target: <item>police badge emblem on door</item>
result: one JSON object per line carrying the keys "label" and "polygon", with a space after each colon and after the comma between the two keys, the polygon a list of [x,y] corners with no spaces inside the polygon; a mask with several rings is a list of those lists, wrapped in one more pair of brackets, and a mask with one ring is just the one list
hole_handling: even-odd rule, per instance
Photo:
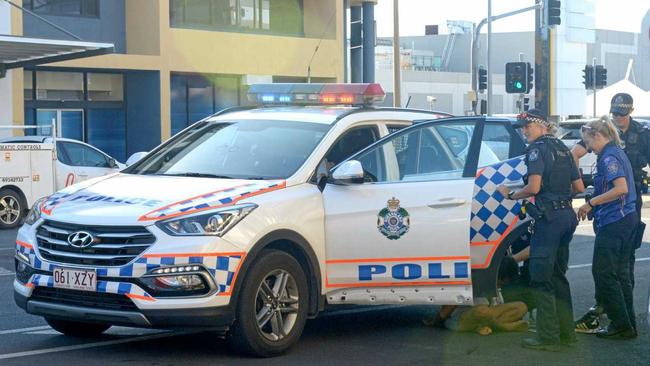
{"label": "police badge emblem on door", "polygon": [[378,229],[382,235],[386,236],[389,240],[396,240],[408,232],[410,224],[410,218],[408,213],[405,209],[400,207],[400,201],[394,197],[388,201],[387,207],[381,210],[378,215],[377,224]]}

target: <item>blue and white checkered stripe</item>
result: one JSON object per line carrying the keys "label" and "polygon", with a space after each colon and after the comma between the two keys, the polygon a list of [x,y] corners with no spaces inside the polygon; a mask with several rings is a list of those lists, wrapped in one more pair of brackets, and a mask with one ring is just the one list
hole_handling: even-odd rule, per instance
{"label": "blue and white checkered stripe", "polygon": [[161,209],[155,210],[143,216],[140,220],[152,220],[163,219],[168,216],[175,216],[180,213],[206,209],[212,207],[219,207],[235,203],[239,199],[244,196],[251,195],[265,190],[279,187],[282,183],[281,183],[257,182],[206,194],[199,197],[182,201]]}
{"label": "blue and white checkered stripe", "polygon": [[166,266],[190,264],[199,264],[204,266],[213,277],[219,287],[219,294],[225,295],[230,294],[235,277],[245,255],[243,254],[231,255],[188,256],[176,256],[162,257],[140,258],[134,264],[134,268],[140,268],[135,266],[142,265],[152,269],[162,266]]}
{"label": "blue and white checkered stripe", "polygon": [[[97,283],[97,287],[96,291],[102,293],[109,293],[125,295],[133,295],[153,299],[148,293],[138,286],[134,284],[126,282],[118,282],[98,280]],[[31,277],[30,282],[33,286],[50,287],[54,287],[54,281],[53,276],[36,274]]]}
{"label": "blue and white checkered stripe", "polygon": [[516,182],[522,179],[525,175],[527,170],[523,156],[487,166],[475,179],[474,196],[472,207],[470,230],[470,243],[490,242],[499,240],[517,216],[521,209],[520,202],[505,199],[501,194],[496,191],[497,186],[507,181]]}
{"label": "blue and white checkered stripe", "polygon": [[[234,255],[228,254],[222,256],[217,253],[213,255],[195,256],[170,256],[140,257],[130,264],[119,267],[101,267],[96,269],[98,277],[139,277],[152,270],[159,267],[189,264],[196,264],[203,265],[214,278],[219,287],[219,294],[229,294],[232,289],[233,281],[244,257],[244,253]],[[18,245],[16,250],[28,256],[33,267],[40,270],[51,272],[56,265],[39,259],[36,255],[34,249]]]}

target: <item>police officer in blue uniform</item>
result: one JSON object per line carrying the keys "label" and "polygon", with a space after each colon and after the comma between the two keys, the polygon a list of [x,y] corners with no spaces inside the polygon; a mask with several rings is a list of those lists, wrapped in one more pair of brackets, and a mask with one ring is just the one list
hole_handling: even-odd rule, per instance
{"label": "police officer in blue uniform", "polygon": [[502,185],[496,189],[508,199],[517,200],[535,197],[535,207],[529,206],[528,213],[534,220],[534,230],[531,236],[530,255],[530,274],[537,310],[537,337],[523,339],[522,347],[550,351],[558,351],[561,344],[569,345],[575,342],[572,303],[570,286],[566,276],[569,257],[569,245],[578,222],[572,207],[571,199],[574,193],[585,191],[577,168],[569,150],[564,144],[553,136],[555,126],[547,121],[546,115],[538,109],[532,109],[518,116],[518,120],[529,143],[525,160],[528,170],[525,185],[521,190],[515,192]]}
{"label": "police officer in blue uniform", "polygon": [[[614,123],[619,133],[621,145],[631,164],[636,196],[636,213],[639,220],[635,229],[634,244],[634,249],[631,253],[629,260],[630,278],[634,288],[634,278],[635,250],[640,247],[645,229],[645,224],[641,221],[642,195],[645,173],[644,169],[650,162],[650,128],[634,120],[630,115],[634,110],[632,96],[626,93],[618,93],[612,97],[610,111]],[[594,333],[598,332],[600,315],[604,314],[604,308],[600,305],[601,301],[598,292],[596,291],[596,304],[576,322],[576,331],[583,333]],[[577,161],[589,152],[585,142],[581,140],[572,148],[572,154]]]}
{"label": "police officer in blue uniform", "polygon": [[578,215],[581,219],[586,219],[589,213],[593,212],[596,236],[594,247],[592,271],[599,300],[611,321],[608,327],[597,332],[598,337],[613,339],[631,339],[637,336],[636,320],[633,305],[633,295],[629,259],[633,252],[635,245],[633,238],[639,220],[636,213],[636,194],[634,184],[633,169],[627,156],[619,146],[620,140],[616,129],[607,116],[583,126],[582,131],[585,142],[598,155],[597,170],[594,180],[595,195],[579,208]]}

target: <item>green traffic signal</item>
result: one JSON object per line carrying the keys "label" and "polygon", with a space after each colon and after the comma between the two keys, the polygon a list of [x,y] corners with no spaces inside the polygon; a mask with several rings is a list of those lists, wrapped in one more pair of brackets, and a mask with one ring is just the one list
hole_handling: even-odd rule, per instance
{"label": "green traffic signal", "polygon": [[518,89],[522,89],[523,85],[521,82],[517,81],[515,84],[515,88]]}

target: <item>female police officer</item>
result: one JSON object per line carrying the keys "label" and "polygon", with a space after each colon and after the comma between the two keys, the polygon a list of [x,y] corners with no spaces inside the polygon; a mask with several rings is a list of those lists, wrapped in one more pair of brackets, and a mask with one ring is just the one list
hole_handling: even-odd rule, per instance
{"label": "female police officer", "polygon": [[571,199],[573,192],[582,192],[584,188],[577,168],[567,147],[552,135],[555,126],[547,121],[544,113],[533,108],[517,117],[529,144],[526,155],[527,175],[526,184],[521,190],[514,192],[502,185],[496,189],[508,199],[518,200],[535,196],[535,205],[539,212],[534,219],[534,230],[531,238],[530,269],[531,285],[534,291],[537,308],[537,337],[524,339],[522,346],[534,349],[557,351],[561,343],[568,344],[575,342],[575,338],[570,287],[565,273],[568,267],[569,245],[577,224],[577,218],[572,208]]}
{"label": "female police officer", "polygon": [[579,209],[578,216],[584,220],[593,209],[596,235],[594,249],[592,271],[599,299],[611,321],[609,327],[598,331],[597,336],[605,338],[617,338],[628,339],[637,337],[635,316],[633,307],[632,286],[629,265],[629,258],[634,249],[633,238],[638,222],[635,205],[637,201],[632,164],[620,146],[619,134],[607,116],[583,126],[582,130],[584,141],[598,156],[596,174],[594,178],[594,196]]}

